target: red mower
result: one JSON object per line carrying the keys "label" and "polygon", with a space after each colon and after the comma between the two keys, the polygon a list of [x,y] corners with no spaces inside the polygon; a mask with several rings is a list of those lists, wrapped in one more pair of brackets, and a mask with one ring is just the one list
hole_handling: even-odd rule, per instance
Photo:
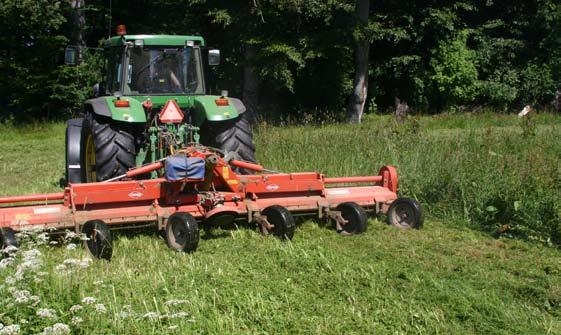
{"label": "red mower", "polygon": [[[236,160],[234,155],[224,155],[222,151],[199,145],[194,145],[177,151],[164,159],[129,171],[125,174],[102,182],[71,184],[61,193],[0,197],[0,230],[3,247],[17,246],[15,232],[33,229],[52,230],[72,230],[86,235],[85,245],[94,257],[108,259],[112,256],[112,229],[129,228],[150,225],[163,232],[169,247],[175,250],[189,252],[195,251],[199,242],[199,225],[225,225],[239,219],[256,223],[263,234],[291,240],[295,231],[294,214],[331,219],[341,236],[363,233],[367,227],[367,211],[387,215],[388,223],[400,228],[421,228],[423,220],[421,207],[415,200],[397,197],[398,178],[396,170],[393,166],[382,166],[378,175],[370,176],[329,178],[317,172],[281,173],[268,170],[257,164]],[[137,179],[155,172],[160,176],[154,179]],[[256,174],[243,175],[234,172],[240,169],[249,170]]]}

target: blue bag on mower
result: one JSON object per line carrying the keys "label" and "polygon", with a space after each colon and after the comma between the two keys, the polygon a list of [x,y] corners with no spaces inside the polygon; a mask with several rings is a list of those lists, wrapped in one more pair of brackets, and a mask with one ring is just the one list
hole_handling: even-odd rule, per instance
{"label": "blue bag on mower", "polygon": [[186,179],[203,179],[205,175],[205,162],[203,158],[197,157],[187,157],[183,155],[178,155],[176,156],[171,156],[166,158],[165,163],[165,178],[170,181],[174,181]]}

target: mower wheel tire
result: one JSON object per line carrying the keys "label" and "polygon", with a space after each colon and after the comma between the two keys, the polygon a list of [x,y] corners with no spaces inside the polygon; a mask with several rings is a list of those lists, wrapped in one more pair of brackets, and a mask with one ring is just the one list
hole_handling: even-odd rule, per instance
{"label": "mower wheel tire", "polygon": [[291,213],[284,207],[278,205],[274,205],[263,209],[262,214],[266,217],[268,222],[273,226],[268,232],[270,234],[282,240],[292,240],[295,232],[295,227],[296,227],[294,219]]}
{"label": "mower wheel tire", "polygon": [[92,256],[96,258],[110,260],[112,256],[112,234],[107,224],[100,220],[92,220],[86,222],[83,226],[81,231],[87,238],[83,243]]}
{"label": "mower wheel tire", "polygon": [[169,217],[165,229],[165,236],[168,246],[173,250],[185,252],[195,252],[198,246],[200,236],[198,224],[195,218],[191,214],[184,212],[176,212]]}
{"label": "mower wheel tire", "polygon": [[81,145],[83,118],[69,119],[66,125],[65,147],[66,169],[66,183],[82,183],[81,163],[80,159]]}
{"label": "mower wheel tire", "polygon": [[400,198],[391,203],[387,213],[387,223],[397,227],[401,229],[411,229],[409,228],[419,229],[423,226],[423,212],[421,207],[419,203],[413,199],[405,198]]}
{"label": "mower wheel tire", "polygon": [[[234,119],[225,121],[206,121],[201,128],[201,144],[222,150],[226,152],[236,152],[240,160],[255,163],[255,146],[253,142],[253,134],[251,126],[248,119],[248,113],[246,112]],[[245,174],[250,174],[254,172],[244,169],[234,168],[238,173]]]}
{"label": "mower wheel tire", "polygon": [[0,259],[1,259],[3,255],[7,255],[11,252],[4,250],[9,247],[13,247],[18,248],[19,245],[16,238],[14,230],[10,228],[6,227],[7,228],[0,228],[0,239],[1,245],[0,250],[1,254],[0,255]]}
{"label": "mower wheel tire", "polygon": [[136,149],[134,136],[129,132],[121,128],[116,122],[104,117],[90,115],[84,119],[82,128],[81,147],[80,151],[81,155],[82,178],[82,182],[99,182],[124,174],[130,169],[136,166]]}
{"label": "mower wheel tire", "polygon": [[338,232],[342,235],[351,235],[363,233],[367,230],[367,224],[368,218],[366,213],[362,207],[357,204],[353,202],[345,202],[347,203],[342,203],[337,206],[336,210],[341,212],[341,216],[348,221],[345,225],[342,225],[342,229]]}

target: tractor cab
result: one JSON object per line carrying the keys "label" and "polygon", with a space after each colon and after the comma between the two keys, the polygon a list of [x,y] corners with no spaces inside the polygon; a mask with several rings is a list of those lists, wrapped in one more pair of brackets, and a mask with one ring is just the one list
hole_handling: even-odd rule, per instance
{"label": "tractor cab", "polygon": [[[107,79],[105,93],[110,94],[120,92],[126,96],[166,95],[174,96],[179,95],[205,95],[205,87],[203,70],[202,47],[204,47],[204,40],[197,36],[143,35],[122,35],[124,36],[109,38],[105,44],[105,49],[107,61]],[[219,61],[219,50],[209,50],[209,65],[217,65]]]}

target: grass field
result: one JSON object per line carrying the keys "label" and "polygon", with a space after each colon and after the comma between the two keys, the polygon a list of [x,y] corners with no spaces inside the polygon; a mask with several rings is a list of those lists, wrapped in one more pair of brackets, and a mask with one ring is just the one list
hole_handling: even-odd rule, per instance
{"label": "grass field", "polygon": [[[0,262],[0,335],[19,327],[21,334],[52,333],[91,334],[248,334],[308,333],[327,334],[561,334],[561,252],[555,245],[560,221],[561,177],[561,117],[550,115],[535,116],[535,135],[525,137],[516,116],[469,115],[426,117],[397,126],[385,117],[369,117],[361,126],[300,126],[273,127],[262,124],[255,130],[259,161],[269,167],[283,171],[319,170],[330,175],[357,175],[375,172],[382,164],[395,164],[400,174],[400,194],[420,199],[428,215],[422,231],[398,231],[373,218],[365,235],[341,238],[331,228],[312,222],[301,223],[292,242],[285,243],[261,236],[248,227],[215,231],[213,236],[204,236],[195,254],[181,254],[170,251],[159,236],[149,233],[118,237],[112,262],[89,261],[86,251],[70,242],[49,246],[39,236],[22,248],[14,262]],[[19,128],[0,126],[0,195],[56,191],[64,171],[64,124],[49,124]],[[494,232],[499,226],[505,230],[501,236]]]}

